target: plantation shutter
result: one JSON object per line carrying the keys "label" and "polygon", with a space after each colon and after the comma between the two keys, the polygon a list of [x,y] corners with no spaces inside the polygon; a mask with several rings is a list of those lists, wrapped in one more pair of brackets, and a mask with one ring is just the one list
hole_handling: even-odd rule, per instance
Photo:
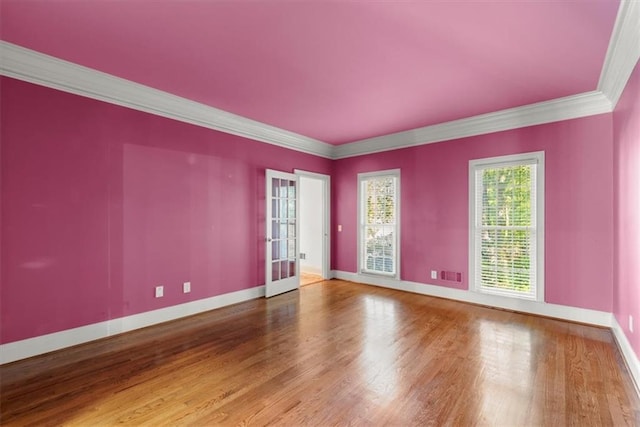
{"label": "plantation shutter", "polygon": [[475,170],[475,258],[475,274],[476,288],[487,292],[536,299],[537,236],[536,177],[538,164],[535,158],[521,161],[477,166]]}

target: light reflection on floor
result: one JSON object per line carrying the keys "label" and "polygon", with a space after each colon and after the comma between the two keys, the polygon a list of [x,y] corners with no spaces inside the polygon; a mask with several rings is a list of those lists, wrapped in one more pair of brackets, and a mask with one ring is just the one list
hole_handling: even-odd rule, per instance
{"label": "light reflection on floor", "polygon": [[[494,419],[496,413],[504,414],[505,419],[513,420],[525,414],[510,413],[510,408],[504,406],[504,402],[510,402],[511,409],[527,407],[531,402],[531,392],[533,385],[535,370],[532,366],[532,335],[531,330],[521,325],[513,325],[481,319],[478,326],[479,338],[479,356],[478,360],[482,374],[478,389],[482,395],[481,413],[488,419]],[[520,405],[513,405],[514,400],[520,401]]]}
{"label": "light reflection on floor", "polygon": [[361,369],[364,380],[375,399],[380,403],[386,403],[394,399],[396,394],[397,382],[396,373],[393,368],[398,357],[395,342],[397,333],[396,322],[396,301],[370,296],[364,298],[365,330],[361,358]]}

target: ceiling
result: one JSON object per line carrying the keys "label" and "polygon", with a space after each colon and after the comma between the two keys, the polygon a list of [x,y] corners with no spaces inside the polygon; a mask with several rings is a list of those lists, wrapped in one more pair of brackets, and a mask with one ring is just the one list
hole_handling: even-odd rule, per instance
{"label": "ceiling", "polygon": [[2,0],[0,34],[3,40],[314,139],[337,145],[596,90],[619,7],[619,0],[403,1],[352,1],[90,0]]}

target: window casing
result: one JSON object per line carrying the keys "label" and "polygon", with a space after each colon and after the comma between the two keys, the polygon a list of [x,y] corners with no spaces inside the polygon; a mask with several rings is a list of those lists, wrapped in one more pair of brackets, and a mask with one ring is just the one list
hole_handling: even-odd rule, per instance
{"label": "window casing", "polygon": [[544,151],[469,161],[469,195],[470,217],[469,260],[470,287],[478,292],[539,301],[544,301]]}
{"label": "window casing", "polygon": [[368,173],[358,174],[358,215],[359,219],[358,240],[358,271],[362,273],[381,275],[399,278],[400,253],[399,246],[400,222],[400,169],[391,170]]}

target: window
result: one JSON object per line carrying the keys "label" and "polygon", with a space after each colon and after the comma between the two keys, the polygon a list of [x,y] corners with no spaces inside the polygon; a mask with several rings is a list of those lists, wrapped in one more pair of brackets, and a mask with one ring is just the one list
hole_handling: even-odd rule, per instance
{"label": "window", "polygon": [[365,273],[379,274],[399,278],[399,227],[400,169],[370,173],[358,174],[359,208],[359,271]]}
{"label": "window", "polygon": [[531,153],[470,161],[469,177],[470,181],[470,284],[477,291],[540,301],[544,299],[544,152]]}

